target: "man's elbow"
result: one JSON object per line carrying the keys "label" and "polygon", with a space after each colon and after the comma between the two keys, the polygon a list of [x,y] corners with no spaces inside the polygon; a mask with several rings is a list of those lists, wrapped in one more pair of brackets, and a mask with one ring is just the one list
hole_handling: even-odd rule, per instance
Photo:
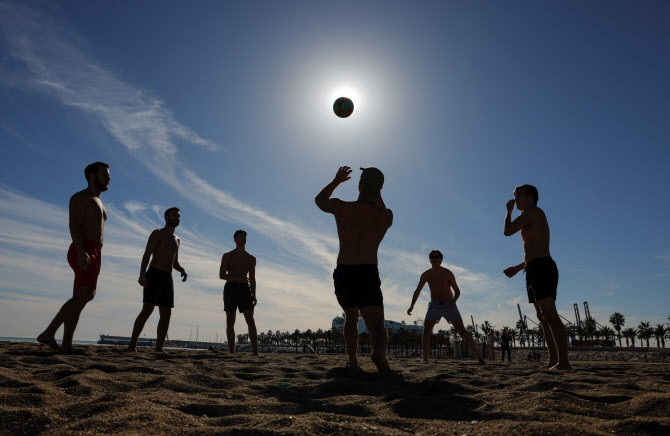
{"label": "man's elbow", "polygon": [[514,232],[513,232],[509,229],[505,228],[504,231],[504,236],[510,236],[514,234]]}

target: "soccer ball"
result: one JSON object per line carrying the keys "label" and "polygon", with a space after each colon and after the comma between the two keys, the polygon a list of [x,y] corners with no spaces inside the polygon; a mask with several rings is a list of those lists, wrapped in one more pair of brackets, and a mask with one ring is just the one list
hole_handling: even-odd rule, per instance
{"label": "soccer ball", "polygon": [[354,107],[352,100],[346,97],[340,97],[334,102],[333,106],[333,110],[336,115],[341,118],[347,118],[353,113]]}

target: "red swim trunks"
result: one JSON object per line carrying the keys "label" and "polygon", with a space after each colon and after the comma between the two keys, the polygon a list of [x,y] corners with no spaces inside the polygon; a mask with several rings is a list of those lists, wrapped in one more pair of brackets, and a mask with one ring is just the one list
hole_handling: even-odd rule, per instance
{"label": "red swim trunks", "polygon": [[96,288],[98,276],[100,272],[101,262],[101,252],[102,244],[88,239],[84,239],[84,247],[86,252],[90,258],[90,265],[87,271],[80,268],[78,264],[78,252],[73,242],[70,246],[67,255],[68,262],[75,274],[73,290],[73,296],[77,296],[79,288],[83,286],[90,287],[94,289]]}

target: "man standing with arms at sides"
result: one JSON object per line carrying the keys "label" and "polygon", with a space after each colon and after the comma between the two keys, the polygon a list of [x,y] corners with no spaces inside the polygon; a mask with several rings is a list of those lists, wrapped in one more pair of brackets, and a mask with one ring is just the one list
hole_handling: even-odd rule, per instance
{"label": "man standing with arms at sides", "polygon": [[258,355],[257,331],[254,319],[254,308],[257,304],[256,293],[256,283],[255,276],[256,258],[245,251],[247,233],[243,230],[237,230],[234,234],[234,240],[236,244],[236,249],[223,255],[220,268],[220,279],[226,280],[223,293],[224,309],[226,313],[227,337],[230,353],[235,353],[235,336],[234,325],[236,317],[236,308],[244,315],[247,324],[253,355]]}
{"label": "man standing with arms at sides", "polygon": [[358,337],[358,317],[359,309],[370,333],[373,346],[372,361],[380,372],[386,372],[390,370],[385,354],[388,339],[384,323],[383,299],[378,269],[378,248],[393,220],[392,210],[386,208],[381,196],[384,179],[383,173],[375,167],[364,168],[359,183],[359,195],[356,201],[346,202],[336,198],[330,198],[337,186],[349,179],[352,171],[348,166],[339,168],[333,180],[316,196],[315,201],[320,210],[335,215],[340,247],[337,262],[337,267],[333,274],[336,297],[345,314],[344,337],[349,358],[348,367],[358,367],[357,355]]}
{"label": "man standing with arms at sides", "polygon": [[[69,225],[72,241],[67,256],[68,262],[75,274],[73,290],[73,297],[64,304],[47,329],[37,337],[38,341],[56,350],[60,350],[67,353],[73,351],[72,340],[81,312],[88,302],[94,298],[101,265],[101,250],[103,243],[104,226],[107,219],[106,211],[100,199],[100,194],[108,189],[110,180],[109,165],[102,162],[95,162],[85,167],[85,176],[89,187],[72,195],[69,205]],[[60,348],[55,339],[55,335],[61,324],[64,324],[63,340]]]}
{"label": "man standing with arms at sides", "polygon": [[[154,230],[149,237],[141,265],[141,270],[138,282],[143,288],[143,307],[134,324],[131,340],[128,347],[128,351],[136,351],[137,341],[146,322],[154,310],[155,306],[159,306],[159,313],[160,317],[157,329],[157,337],[155,351],[162,352],[165,339],[168,331],[171,314],[171,310],[174,306],[174,286],[172,276],[172,269],[181,272],[182,282],[186,282],[187,274],[178,262],[178,250],[180,246],[180,239],[174,235],[175,228],[180,224],[180,208],[172,207],[165,211],[164,216],[166,224],[164,228]],[[148,264],[151,257],[151,265]]]}
{"label": "man standing with arms at sides", "polygon": [[[544,213],[537,205],[539,196],[536,188],[531,185],[523,185],[515,188],[514,193],[515,199],[507,201],[507,211],[504,227],[504,236],[511,236],[520,230],[524,249],[524,263],[504,269],[504,274],[511,278],[520,271],[525,269],[526,277],[526,285],[529,302],[535,305],[537,316],[542,326],[547,345],[549,357],[549,362],[545,367],[553,369],[571,369],[568,357],[567,335],[563,324],[557,312],[555,304],[558,280],[558,270],[556,264],[551,257],[549,249],[550,235],[547,219]],[[512,222],[511,216],[515,204],[522,213]]]}
{"label": "man standing with arms at sides", "polygon": [[423,288],[427,281],[431,294],[431,300],[429,304],[424,323],[423,338],[423,361],[428,363],[429,355],[431,334],[436,323],[443,317],[454,326],[456,330],[476,356],[480,364],[484,363],[471,335],[465,328],[459,311],[455,304],[461,293],[453,273],[449,270],[441,266],[443,255],[439,250],[432,250],[429,254],[429,260],[432,267],[420,275],[420,281],[413,295],[411,304],[406,314],[410,315]]}
{"label": "man standing with arms at sides", "polygon": [[511,362],[511,355],[510,336],[509,332],[507,328],[503,328],[503,331],[500,338],[501,349],[502,357],[502,361],[506,360],[505,359],[505,352],[507,352],[508,357],[508,361]]}

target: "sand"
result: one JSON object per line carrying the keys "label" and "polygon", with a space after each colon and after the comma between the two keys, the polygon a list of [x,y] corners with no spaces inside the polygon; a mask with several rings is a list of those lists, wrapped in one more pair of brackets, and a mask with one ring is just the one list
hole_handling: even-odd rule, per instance
{"label": "sand", "polygon": [[257,358],[247,353],[230,354],[178,349],[162,356],[146,349],[134,354],[125,354],[120,347],[78,346],[79,355],[60,355],[39,344],[1,342],[0,347],[0,434],[90,434],[111,433],[142,434],[386,434],[519,434],[670,434],[670,363],[575,362],[573,371],[559,372],[543,370],[533,362],[498,362],[481,367],[471,360],[440,359],[424,365],[416,358],[393,358],[390,362],[396,373],[383,377],[376,373],[366,356],[361,356],[362,372],[349,374],[343,367],[344,355],[286,354],[265,354]]}

